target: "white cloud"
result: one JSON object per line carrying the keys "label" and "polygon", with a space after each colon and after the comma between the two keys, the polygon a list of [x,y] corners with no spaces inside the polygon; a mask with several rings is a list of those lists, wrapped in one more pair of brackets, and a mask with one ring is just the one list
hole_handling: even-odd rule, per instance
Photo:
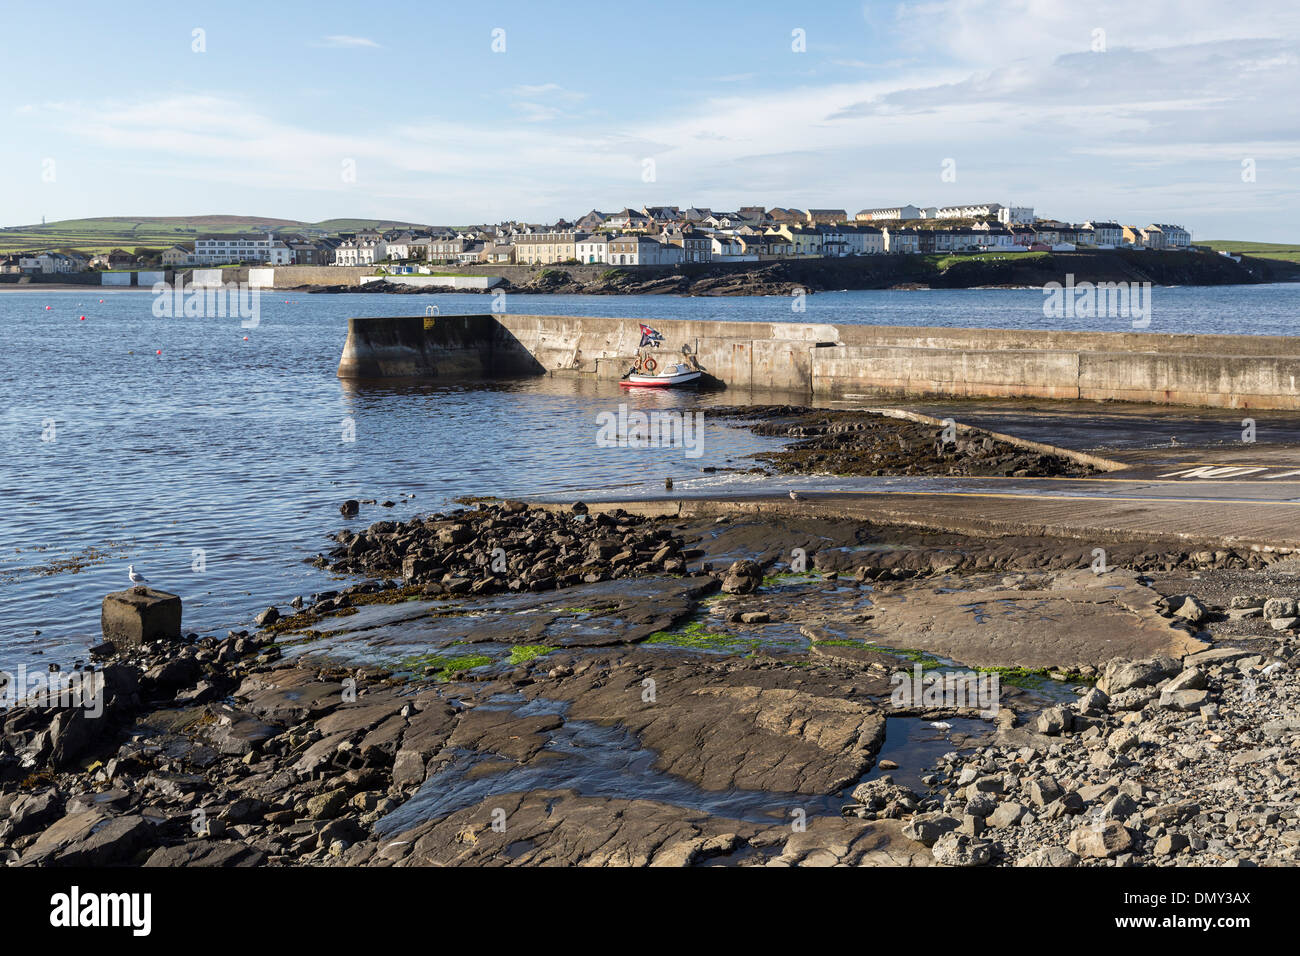
{"label": "white cloud", "polygon": [[516,95],[523,96],[537,96],[562,90],[562,88],[559,84],[551,83],[536,85],[523,85],[515,87],[513,91]]}
{"label": "white cloud", "polygon": [[380,44],[370,38],[348,35],[329,35],[322,38],[318,45],[331,48],[381,48]]}

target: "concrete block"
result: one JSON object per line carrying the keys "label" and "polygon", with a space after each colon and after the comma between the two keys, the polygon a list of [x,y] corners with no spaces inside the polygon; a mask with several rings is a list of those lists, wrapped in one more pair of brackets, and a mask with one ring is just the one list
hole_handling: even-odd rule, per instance
{"label": "concrete block", "polygon": [[130,589],[106,595],[102,602],[101,623],[103,638],[119,646],[146,643],[161,640],[178,640],[181,635],[182,603],[179,596],[144,586],[138,586]]}

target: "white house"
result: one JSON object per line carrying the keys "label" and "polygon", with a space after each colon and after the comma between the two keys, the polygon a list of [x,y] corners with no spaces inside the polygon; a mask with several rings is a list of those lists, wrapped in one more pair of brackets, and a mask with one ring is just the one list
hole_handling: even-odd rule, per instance
{"label": "white house", "polygon": [[619,238],[600,235],[591,235],[576,241],[575,255],[580,263],[608,263],[608,249],[611,238]]}
{"label": "white house", "polygon": [[263,236],[248,234],[212,234],[195,239],[194,265],[219,265],[240,262],[250,262],[265,263],[270,259],[273,236],[269,232]]}
{"label": "white house", "polygon": [[411,245],[413,238],[410,233],[402,233],[385,240],[387,247],[387,258],[394,260],[406,260],[412,258],[411,251]]}
{"label": "white house", "polygon": [[334,265],[358,267],[371,266],[388,258],[387,243],[382,239],[354,237],[343,241],[335,250]]}
{"label": "white house", "polygon": [[1015,224],[1030,223],[1034,222],[1034,211],[1032,207],[1009,206],[1000,208],[997,213],[997,220],[1006,225]]}
{"label": "white house", "polygon": [[938,207],[934,218],[976,218],[999,217],[1003,206],[997,203],[973,204]]}
{"label": "white house", "polygon": [[45,251],[33,257],[20,258],[20,270],[28,272],[47,274],[63,274],[81,271],[86,262],[58,252],[50,251]]}
{"label": "white house", "polygon": [[922,218],[922,209],[913,205],[902,205],[898,207],[883,207],[871,209],[864,209],[855,214],[855,220],[859,222],[894,220],[906,220]]}
{"label": "white house", "polygon": [[718,233],[711,236],[711,261],[733,262],[746,261],[758,261],[759,255],[753,252],[746,252],[745,244],[739,236],[722,233]]}

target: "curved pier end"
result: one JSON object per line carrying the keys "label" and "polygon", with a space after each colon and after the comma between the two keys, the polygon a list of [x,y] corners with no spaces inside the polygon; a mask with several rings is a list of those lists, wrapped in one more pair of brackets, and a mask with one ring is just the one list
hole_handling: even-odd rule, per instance
{"label": "curved pier end", "polygon": [[453,315],[350,318],[347,336],[337,373],[340,378],[359,380],[382,380],[475,379],[515,371],[516,362],[493,360],[500,328],[496,317],[491,315]]}

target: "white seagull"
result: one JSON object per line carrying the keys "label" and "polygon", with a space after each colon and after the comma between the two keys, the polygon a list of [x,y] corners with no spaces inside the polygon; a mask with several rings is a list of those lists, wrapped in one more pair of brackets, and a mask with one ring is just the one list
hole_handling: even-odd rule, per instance
{"label": "white seagull", "polygon": [[790,499],[794,501],[800,501],[804,500],[803,496],[802,496],[792,489],[789,493]]}
{"label": "white seagull", "polygon": [[128,565],[128,572],[129,578],[132,583],[137,585],[147,583],[147,579],[142,575],[135,571],[133,565]]}

